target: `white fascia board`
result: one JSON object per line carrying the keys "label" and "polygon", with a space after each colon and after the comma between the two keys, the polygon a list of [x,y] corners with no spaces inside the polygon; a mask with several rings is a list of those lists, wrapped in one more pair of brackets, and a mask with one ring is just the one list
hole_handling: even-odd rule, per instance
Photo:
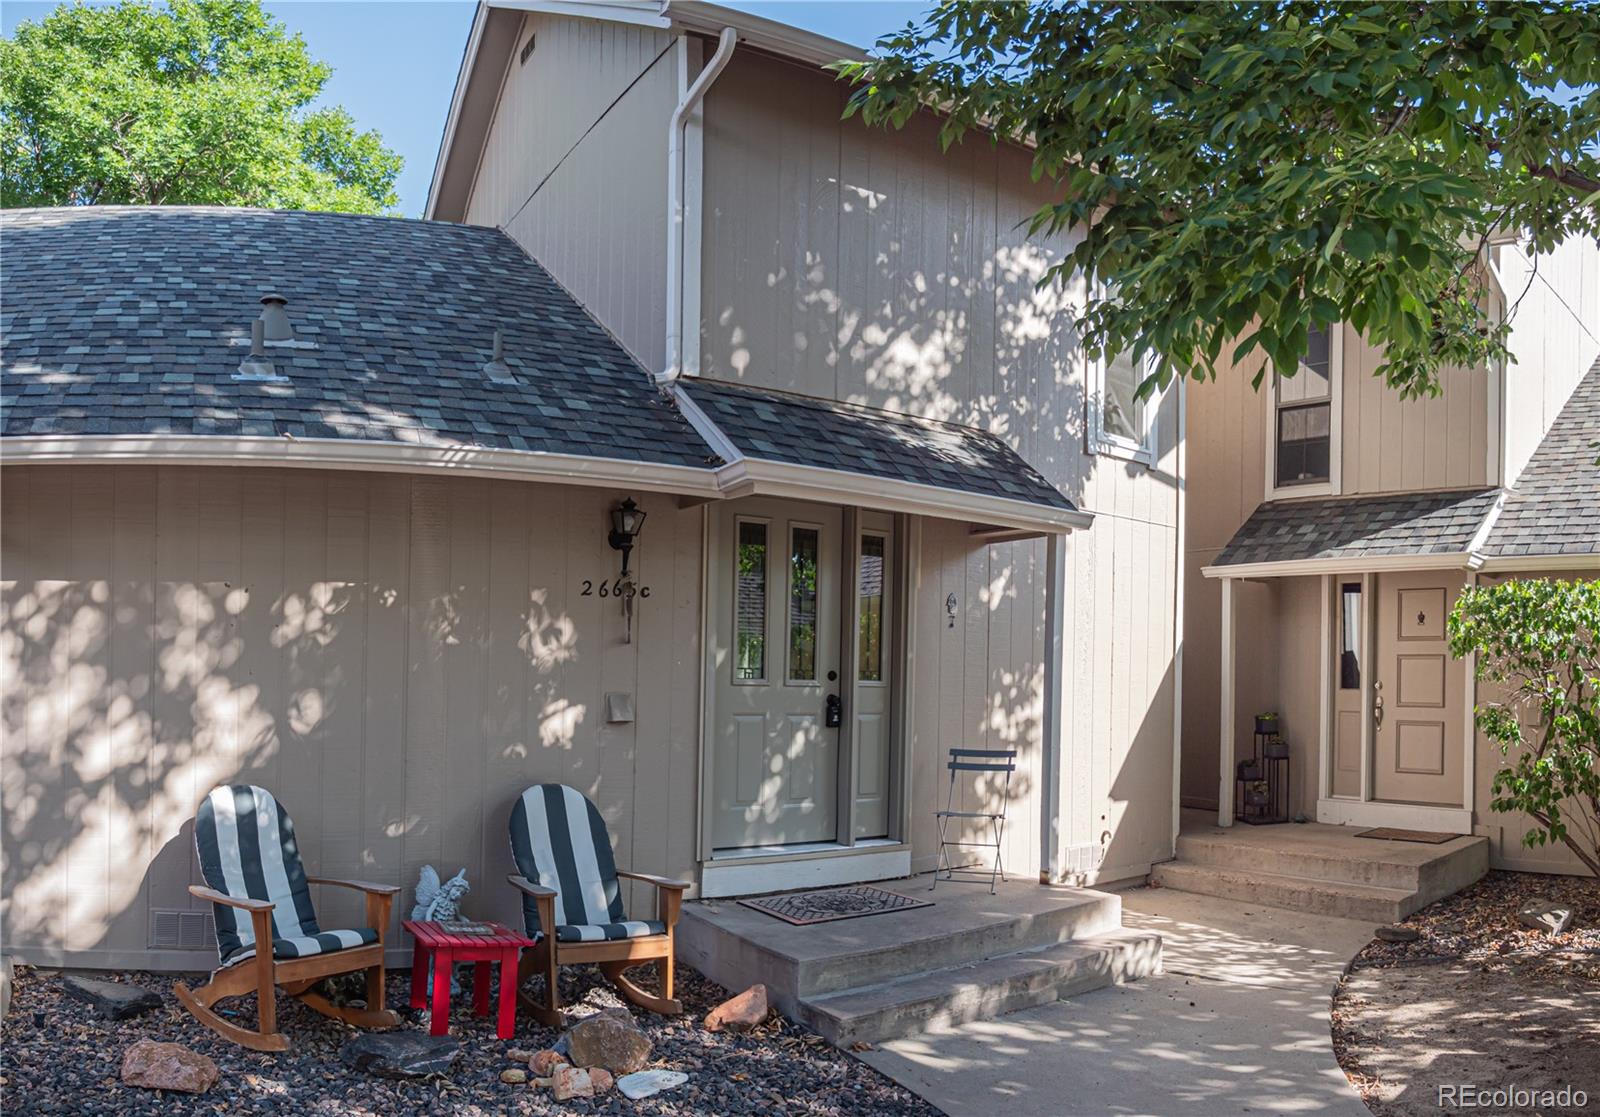
{"label": "white fascia board", "polygon": [[281,437],[36,435],[9,437],[0,442],[0,462],[7,464],[81,464],[134,463],[314,468],[413,473],[442,473],[613,488],[617,487],[717,497],[717,485],[713,470],[679,465],[564,454],[446,445],[419,445],[348,439],[305,439]]}
{"label": "white fascia board", "polygon": [[1482,573],[1510,573],[1525,572],[1532,573],[1600,570],[1600,553],[1582,554],[1546,554],[1512,555],[1484,557],[1477,569]]}
{"label": "white fascia board", "polygon": [[660,4],[651,0],[554,0],[488,0],[488,6],[510,10],[600,20],[659,29],[669,29],[672,22],[661,14]]}
{"label": "white fascia board", "polygon": [[[701,0],[662,0],[659,10],[671,25],[690,32],[715,36],[729,26],[737,31],[742,45],[822,67],[842,60],[859,61],[867,59],[867,52],[853,45],[763,17]],[[567,4],[555,4],[559,8],[568,8]],[[585,7],[607,6],[590,4]]]}
{"label": "white fascia board", "polygon": [[431,179],[423,216],[427,220],[434,220],[440,185],[452,146],[469,77],[475,65],[490,5],[480,1],[476,8],[456,80]]}
{"label": "white fascia board", "polygon": [[970,521],[1057,534],[1090,528],[1094,519],[1091,513],[1054,507],[849,472],[746,458],[717,469],[717,484],[723,495],[729,498],[757,495],[834,504],[857,504],[878,509]]}
{"label": "white fascia board", "polygon": [[1427,570],[1472,569],[1478,557],[1469,551],[1426,554],[1355,556],[1344,558],[1323,558],[1240,564],[1214,565],[1204,567],[1200,570],[1204,577],[1213,579],[1246,578],[1250,579],[1343,573]]}

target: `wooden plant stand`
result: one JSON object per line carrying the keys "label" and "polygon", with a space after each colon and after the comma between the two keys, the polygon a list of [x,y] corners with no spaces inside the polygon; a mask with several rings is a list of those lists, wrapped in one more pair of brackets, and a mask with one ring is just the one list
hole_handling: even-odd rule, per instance
{"label": "wooden plant stand", "polygon": [[[500,965],[497,1024],[497,1037],[502,1040],[514,1038],[519,951],[535,946],[534,941],[497,923],[490,923],[492,934],[451,934],[435,922],[406,920],[401,926],[415,938],[409,1005],[414,1008],[430,1008],[430,1035],[441,1036],[448,1033],[451,972],[455,963],[474,963],[474,1011],[477,1016],[488,1016],[491,965]],[[431,1004],[426,992],[429,959],[433,964]]]}

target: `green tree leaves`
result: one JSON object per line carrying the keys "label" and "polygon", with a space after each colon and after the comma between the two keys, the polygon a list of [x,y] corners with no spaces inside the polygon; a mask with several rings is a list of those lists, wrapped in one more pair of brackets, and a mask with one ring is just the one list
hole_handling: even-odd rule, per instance
{"label": "green tree leaves", "polygon": [[1471,587],[1462,592],[1448,622],[1451,650],[1458,657],[1475,654],[1481,696],[1492,696],[1476,707],[1476,724],[1508,760],[1494,776],[1492,810],[1523,812],[1540,824],[1522,838],[1529,847],[1559,841],[1567,845],[1595,875],[1600,876],[1600,581],[1576,582],[1539,579]]}
{"label": "green tree leaves", "polygon": [[855,86],[846,112],[898,127],[925,106],[938,106],[947,143],[975,129],[1032,143],[1035,173],[1061,183],[1061,200],[1036,214],[1032,232],[1078,231],[1083,238],[1053,278],[1078,269],[1119,286],[1119,302],[1092,304],[1080,325],[1091,351],[1154,350],[1165,356],[1162,375],[1215,377],[1220,360],[1237,358],[1241,331],[1282,375],[1295,372],[1308,328],[1348,320],[1385,350],[1379,373],[1406,395],[1434,392],[1445,367],[1478,367],[1504,359],[1507,330],[1489,299],[1484,249],[1493,234],[1513,229],[1544,250],[1569,236],[1600,234],[1600,90],[1600,7],[1567,3],[1174,3],[1112,2],[1087,4],[951,1],[899,34],[880,41],[875,59],[837,67]]}
{"label": "green tree leaves", "polygon": [[305,43],[264,12],[257,0],[176,0],[161,7],[125,0],[114,7],[62,6],[38,23],[24,22],[0,46],[0,200],[6,207],[81,204],[224,204],[377,213],[396,205],[394,185],[403,161],[373,131],[361,132],[341,108],[308,109],[332,73],[327,66],[310,58]]}

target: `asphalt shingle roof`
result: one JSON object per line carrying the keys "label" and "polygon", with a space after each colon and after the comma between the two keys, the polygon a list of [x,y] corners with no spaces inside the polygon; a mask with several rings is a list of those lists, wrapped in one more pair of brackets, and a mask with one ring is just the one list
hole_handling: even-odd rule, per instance
{"label": "asphalt shingle roof", "polygon": [[1212,565],[1224,566],[1315,559],[1336,559],[1396,555],[1463,554],[1495,502],[1499,489],[1360,497],[1346,497],[1268,502],[1260,505],[1227,544]]}
{"label": "asphalt shingle roof", "polygon": [[1593,443],[1600,439],[1600,361],[1596,362],[1577,386],[1508,495],[1484,549],[1489,556],[1600,554],[1600,465],[1595,464],[1600,451]]}
{"label": "asphalt shingle roof", "polygon": [[[188,207],[87,207],[6,211],[0,222],[3,286],[0,299],[3,435],[68,434],[286,435],[537,451],[692,466],[716,463],[710,449],[631,357],[549,274],[500,231],[436,222],[312,213]],[[316,347],[266,350],[287,383],[250,383],[232,379],[248,349],[250,326],[266,293],[284,295],[297,340]],[[483,372],[497,327],[505,333],[505,359],[519,383],[494,383]]]}
{"label": "asphalt shingle roof", "polygon": [[1074,511],[1074,504],[997,436],[971,428],[845,403],[698,379],[682,381],[685,391],[742,453],[751,458],[854,473]]}

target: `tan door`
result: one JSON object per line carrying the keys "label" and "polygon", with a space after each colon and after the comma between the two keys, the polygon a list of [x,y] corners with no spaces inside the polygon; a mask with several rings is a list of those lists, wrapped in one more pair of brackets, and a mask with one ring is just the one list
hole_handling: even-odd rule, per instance
{"label": "tan door", "polygon": [[1463,665],[1449,655],[1444,622],[1459,590],[1460,580],[1443,573],[1379,575],[1376,579],[1378,602],[1372,703],[1374,724],[1373,798],[1380,801],[1455,806],[1463,806]]}
{"label": "tan door", "polygon": [[719,509],[719,571],[715,626],[715,704],[712,845],[721,850],[837,840],[839,718],[842,710],[839,669],[841,511],[836,507],[750,499]]}
{"label": "tan door", "polygon": [[1363,658],[1366,653],[1366,610],[1360,576],[1335,579],[1333,674],[1333,726],[1330,788],[1333,796],[1359,798],[1361,794],[1363,695]]}

